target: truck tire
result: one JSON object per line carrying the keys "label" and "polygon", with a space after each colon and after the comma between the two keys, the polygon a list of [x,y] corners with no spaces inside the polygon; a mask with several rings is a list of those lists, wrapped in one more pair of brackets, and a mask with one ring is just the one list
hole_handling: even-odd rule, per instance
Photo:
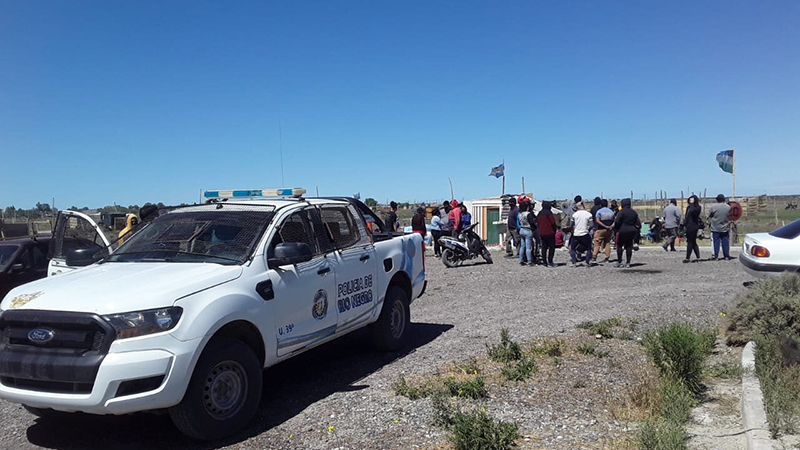
{"label": "truck tire", "polygon": [[446,267],[452,268],[457,266],[458,264],[454,250],[449,249],[445,249],[442,254],[441,258]]}
{"label": "truck tire", "polygon": [[385,351],[395,351],[400,349],[405,343],[410,325],[410,315],[409,300],[405,291],[401,288],[397,286],[389,286],[378,321],[370,325],[371,332],[374,345],[380,350]]}
{"label": "truck tire", "polygon": [[227,338],[213,338],[204,350],[197,363],[181,403],[169,409],[169,414],[176,427],[187,436],[201,440],[214,440],[235,434],[246,426],[254,415],[260,402],[262,387],[262,369],[258,359],[252,349],[241,341]]}

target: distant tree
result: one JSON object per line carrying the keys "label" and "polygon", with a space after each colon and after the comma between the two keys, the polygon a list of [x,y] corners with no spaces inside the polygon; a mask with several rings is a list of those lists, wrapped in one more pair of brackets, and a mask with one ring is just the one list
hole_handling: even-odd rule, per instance
{"label": "distant tree", "polygon": [[374,207],[377,206],[378,202],[373,198],[370,197],[365,200],[365,204],[370,207]]}
{"label": "distant tree", "polygon": [[67,209],[70,211],[79,211],[79,209],[75,206],[74,205]]}
{"label": "distant tree", "polygon": [[9,206],[4,209],[4,216],[7,217],[11,216],[12,217],[14,216],[17,210],[16,207],[12,206]]}
{"label": "distant tree", "polygon": [[45,203],[41,203],[37,202],[36,205],[36,209],[40,215],[44,215],[52,212],[51,207],[49,204]]}

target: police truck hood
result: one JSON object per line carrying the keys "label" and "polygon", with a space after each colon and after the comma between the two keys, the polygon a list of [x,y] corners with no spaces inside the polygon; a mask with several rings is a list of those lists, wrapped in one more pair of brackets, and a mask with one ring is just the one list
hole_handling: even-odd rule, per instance
{"label": "police truck hood", "polygon": [[1,310],[18,309],[87,312],[101,314],[110,314],[172,306],[176,300],[238,278],[242,272],[241,266],[229,266],[210,263],[173,263],[151,262],[119,263],[115,262],[94,265],[86,268],[38,280],[18,287],[9,292],[0,304]]}

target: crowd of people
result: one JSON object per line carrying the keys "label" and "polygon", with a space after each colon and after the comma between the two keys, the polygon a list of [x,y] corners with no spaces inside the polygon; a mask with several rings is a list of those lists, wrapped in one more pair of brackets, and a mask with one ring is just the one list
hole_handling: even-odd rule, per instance
{"label": "crowd of people", "polygon": [[[543,201],[539,213],[535,212],[536,203],[523,195],[519,199],[509,198],[509,210],[507,226],[506,251],[508,257],[518,258],[520,265],[540,264],[547,267],[555,267],[553,259],[556,248],[568,246],[571,266],[592,266],[598,264],[598,257],[602,252],[605,257],[603,263],[611,262],[612,243],[616,250],[615,267],[630,267],[634,251],[638,250],[641,236],[642,223],[638,214],[632,207],[632,202],[629,197],[618,202],[596,197],[589,211],[581,196],[576,196],[572,205],[563,204],[559,220],[553,215],[551,202]],[[663,226],[667,237],[662,247],[666,251],[676,251],[675,245],[683,229],[686,242],[686,255],[684,263],[700,260],[700,250],[697,242],[699,233],[705,228],[699,197],[693,195],[688,200],[688,205],[683,216],[678,208],[676,199],[671,199],[660,217],[650,227]],[[716,203],[709,208],[708,217],[713,243],[713,253],[710,258],[730,260],[729,216],[731,208],[723,194],[716,197]],[[659,229],[651,229],[651,233],[660,233]],[[652,234],[647,235],[654,239]]]}
{"label": "crowd of people", "polygon": [[[505,245],[507,257],[518,258],[520,265],[542,265],[548,267],[556,267],[554,260],[556,249],[568,247],[571,266],[597,266],[600,253],[604,255],[603,263],[612,263],[612,244],[616,251],[615,267],[630,267],[634,251],[638,250],[641,235],[642,223],[629,198],[618,201],[595,197],[591,208],[587,210],[582,197],[578,194],[571,205],[564,203],[560,212],[553,213],[555,202],[542,201],[538,212],[536,202],[525,196],[508,199],[509,210]],[[676,199],[671,199],[660,216],[651,223],[647,237],[651,240],[660,240],[663,228],[665,241],[662,247],[665,251],[676,252],[675,243],[683,234],[686,242],[686,253],[683,263],[700,260],[698,236],[705,227],[700,199],[693,194],[687,201],[688,205],[684,213],[679,210]],[[442,250],[438,240],[445,235],[457,237],[473,223],[468,208],[462,203],[454,199],[432,208],[430,226],[435,257],[441,257]],[[731,208],[721,193],[709,209],[708,218],[713,244],[711,259],[730,259],[729,217]],[[427,236],[426,210],[418,206],[411,221],[413,232]],[[387,218],[389,229],[400,232],[396,203],[392,200]]]}

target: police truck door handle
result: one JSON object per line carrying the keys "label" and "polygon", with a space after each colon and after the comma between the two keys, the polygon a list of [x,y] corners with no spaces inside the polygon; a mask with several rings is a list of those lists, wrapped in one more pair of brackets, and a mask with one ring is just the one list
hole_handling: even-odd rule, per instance
{"label": "police truck door handle", "polygon": [[359,260],[362,262],[363,262],[367,261],[370,257],[370,255],[369,254],[365,254],[361,256]]}
{"label": "police truck door handle", "polygon": [[322,275],[324,275],[330,272],[331,271],[330,267],[324,267],[326,268],[322,268],[317,271],[317,274]]}

